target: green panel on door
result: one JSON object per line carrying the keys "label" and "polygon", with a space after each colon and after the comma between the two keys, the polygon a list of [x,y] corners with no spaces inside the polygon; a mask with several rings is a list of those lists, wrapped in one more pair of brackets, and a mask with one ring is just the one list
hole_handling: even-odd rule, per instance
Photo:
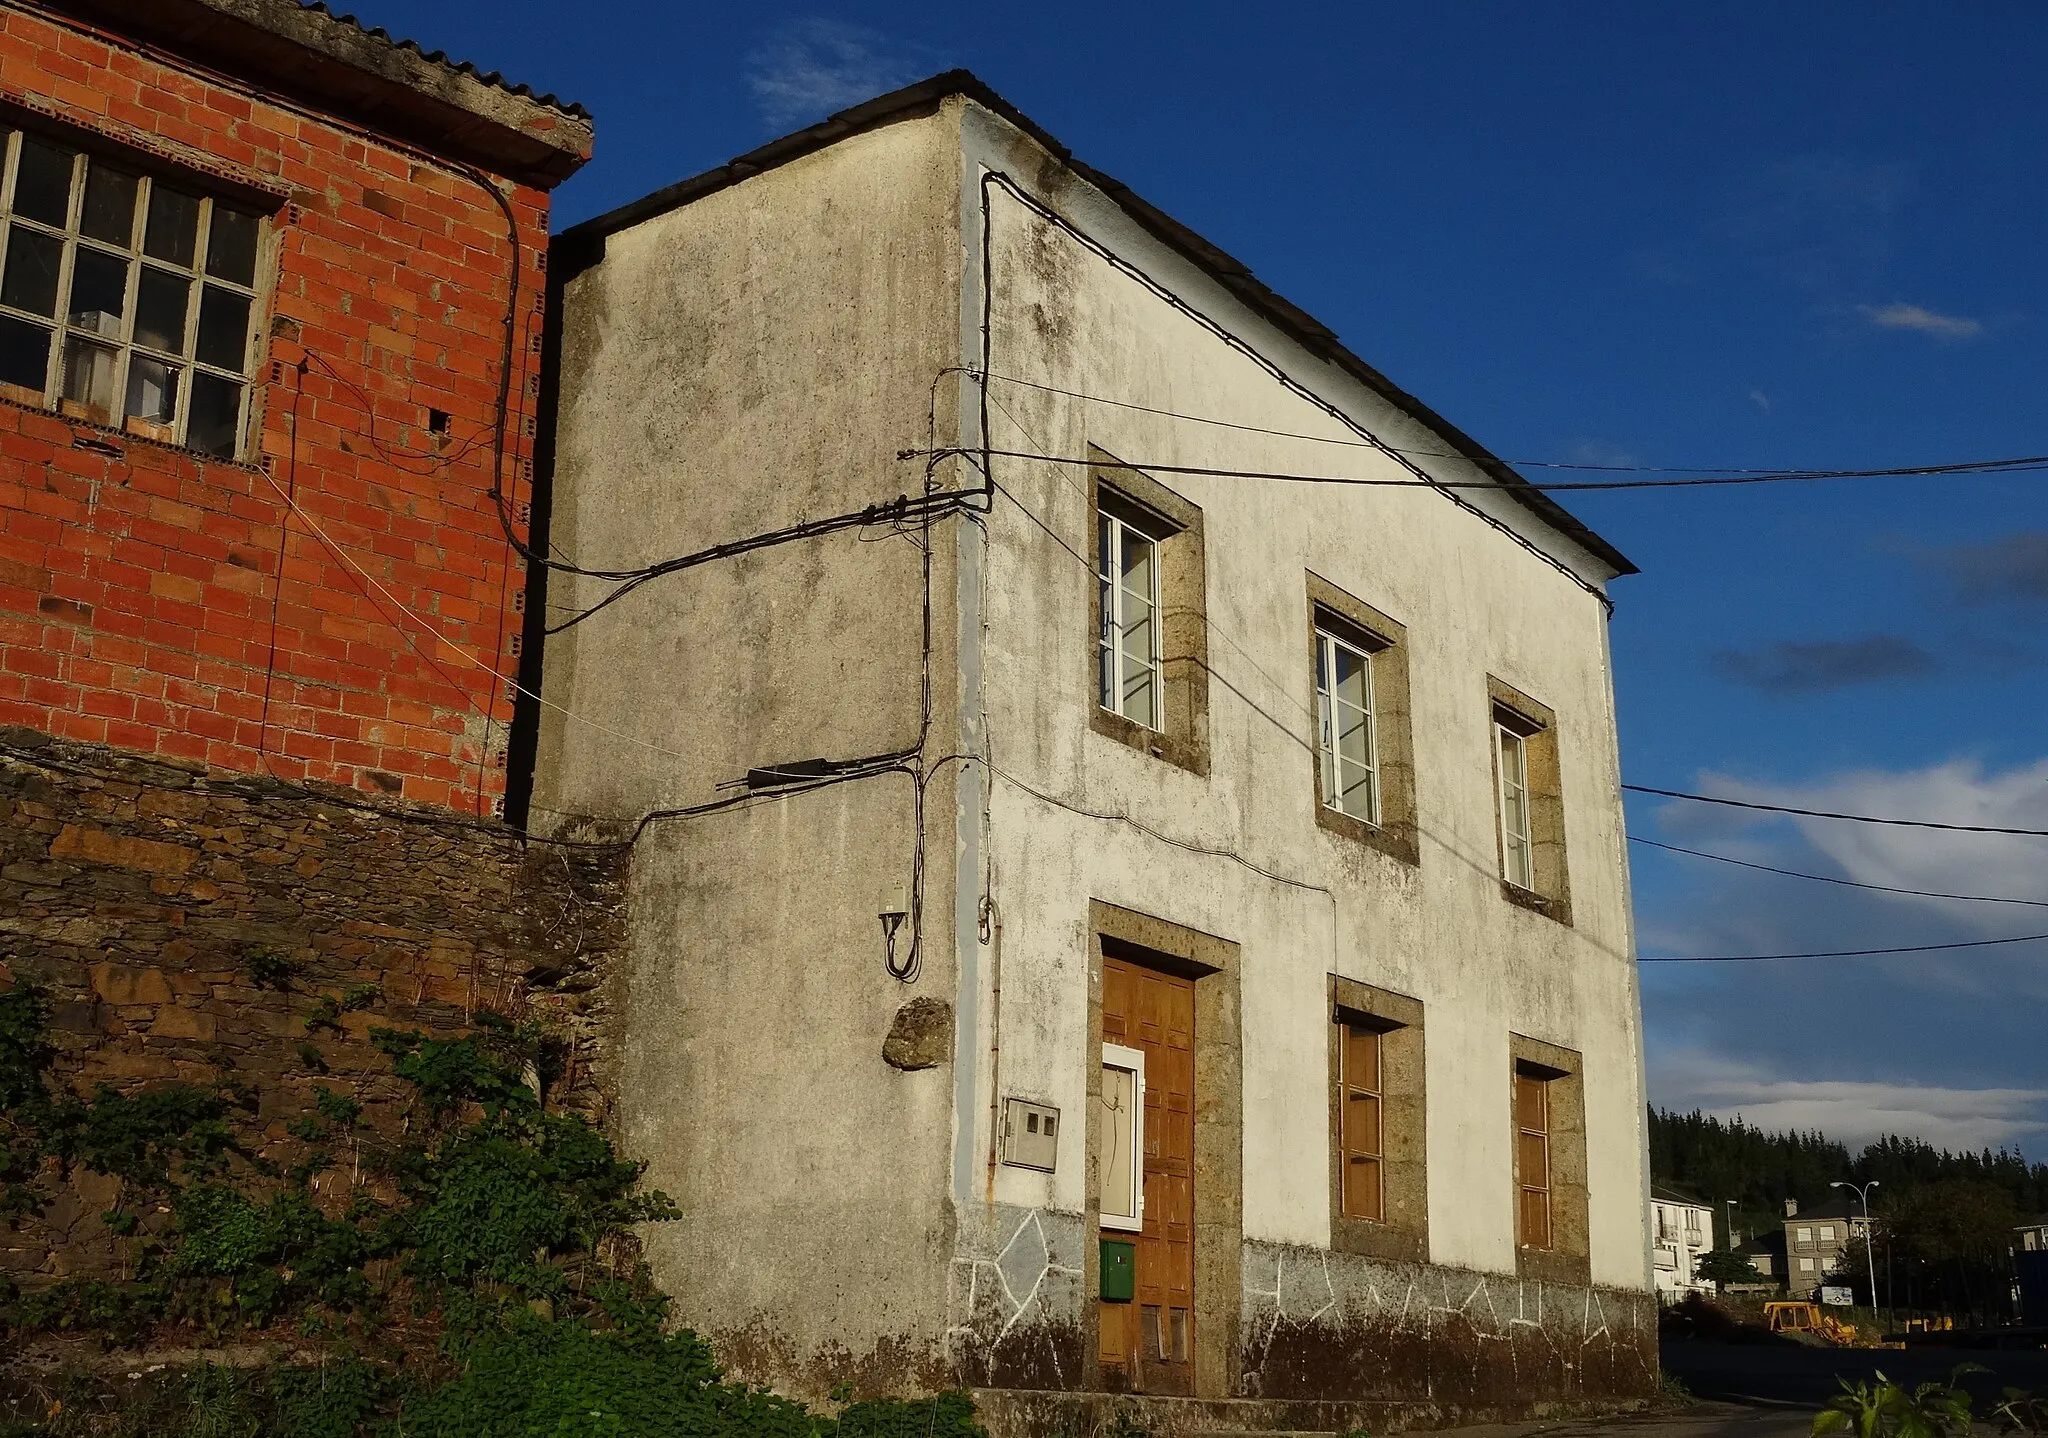
{"label": "green panel on door", "polygon": [[1100,1242],[1100,1296],[1104,1301],[1121,1302],[1132,1302],[1135,1296],[1135,1246],[1134,1242],[1102,1238]]}

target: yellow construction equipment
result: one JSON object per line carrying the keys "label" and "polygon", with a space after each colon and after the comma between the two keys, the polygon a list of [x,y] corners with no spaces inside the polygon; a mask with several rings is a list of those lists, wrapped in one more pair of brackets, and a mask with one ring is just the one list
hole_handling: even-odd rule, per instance
{"label": "yellow construction equipment", "polygon": [[1846,1346],[1859,1346],[1866,1341],[1858,1329],[1826,1312],[1822,1306],[1811,1302],[1787,1301],[1775,1301],[1764,1304],[1767,1329],[1773,1333],[1806,1334],[1826,1342]]}

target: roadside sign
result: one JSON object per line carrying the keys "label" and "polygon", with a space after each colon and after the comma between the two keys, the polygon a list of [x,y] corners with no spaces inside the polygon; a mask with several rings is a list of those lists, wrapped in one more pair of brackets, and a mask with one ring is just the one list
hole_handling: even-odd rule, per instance
{"label": "roadside sign", "polygon": [[1820,1300],[1824,1305],[1835,1306],[1853,1306],[1853,1289],[1847,1286],[1822,1286],[1820,1290]]}

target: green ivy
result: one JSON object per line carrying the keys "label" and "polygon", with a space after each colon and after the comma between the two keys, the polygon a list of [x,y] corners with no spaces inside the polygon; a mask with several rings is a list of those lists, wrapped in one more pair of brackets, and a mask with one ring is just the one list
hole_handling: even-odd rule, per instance
{"label": "green ivy", "polygon": [[[122,1179],[127,1207],[107,1220],[135,1238],[135,1277],[122,1282],[74,1278],[24,1294],[0,1282],[0,1332],[86,1332],[125,1346],[185,1324],[211,1335],[295,1333],[340,1341],[330,1360],[316,1365],[275,1362],[244,1371],[202,1367],[121,1386],[82,1375],[55,1408],[10,1429],[0,1420],[0,1438],[140,1438],[442,1438],[603,1435],[691,1438],[983,1438],[966,1394],[857,1403],[831,1418],[758,1388],[728,1382],[701,1338],[668,1325],[668,1299],[652,1289],[644,1265],[630,1282],[609,1276],[595,1258],[601,1243],[637,1224],[681,1217],[666,1195],[638,1191],[642,1167],[619,1158],[604,1135],[579,1117],[546,1111],[540,1097],[559,1055],[538,1027],[485,1018],[475,1032],[449,1039],[379,1028],[371,1034],[419,1103],[406,1140],[392,1145],[359,1128],[363,1106],[346,1092],[315,1085],[313,1109],[287,1126],[306,1151],[289,1169],[260,1158],[235,1136],[236,1108],[252,1099],[226,1086],[168,1085],[127,1094],[105,1086],[81,1100],[49,1080],[48,1001],[31,983],[0,995],[0,1210],[17,1222],[49,1201],[37,1184],[48,1161]],[[345,1138],[390,1202],[357,1191],[340,1211],[311,1188]],[[318,998],[306,1026],[338,1026],[339,1015],[375,1001],[375,988],[360,986]],[[405,1344],[374,1351],[395,1320],[408,1325]]]}

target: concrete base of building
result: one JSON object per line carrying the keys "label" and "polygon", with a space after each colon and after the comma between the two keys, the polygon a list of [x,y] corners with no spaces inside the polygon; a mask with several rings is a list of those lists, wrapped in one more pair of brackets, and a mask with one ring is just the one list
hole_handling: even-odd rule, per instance
{"label": "concrete base of building", "polygon": [[1644,1398],[1511,1402],[1465,1405],[1388,1401],[1343,1402],[1241,1398],[1221,1399],[1006,1389],[975,1389],[976,1416],[993,1438],[1086,1438],[1099,1434],[1141,1433],[1150,1438],[1233,1438],[1237,1435],[1330,1435],[1364,1432],[1380,1435],[1478,1425],[1570,1420],[1643,1411],[1652,1401]]}

